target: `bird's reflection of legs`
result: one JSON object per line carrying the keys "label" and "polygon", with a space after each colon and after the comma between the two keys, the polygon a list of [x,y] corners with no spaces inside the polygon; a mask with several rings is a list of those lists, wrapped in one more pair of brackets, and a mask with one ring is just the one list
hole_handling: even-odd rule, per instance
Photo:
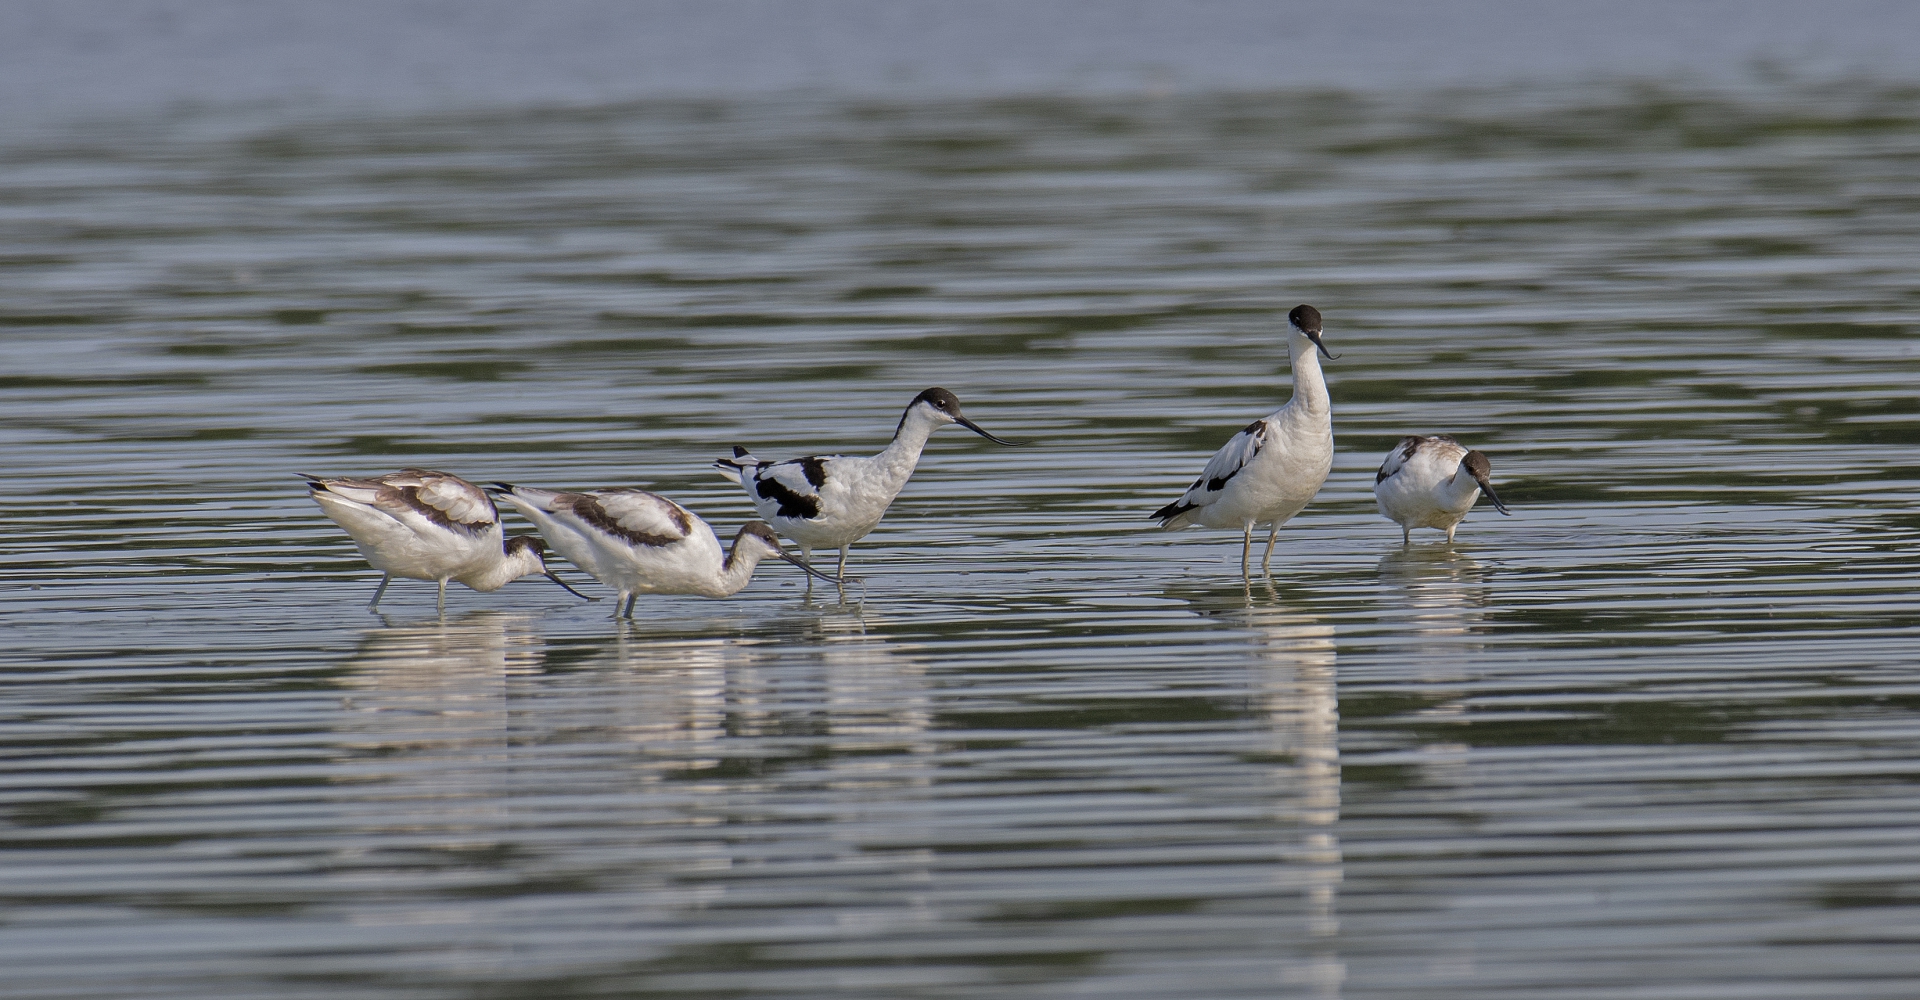
{"label": "bird's reflection of legs", "polygon": [[850,603],[844,581],[836,585],[836,600],[830,602],[814,602],[811,587],[811,576],[809,576],[808,591],[803,595],[802,606],[806,608],[851,610],[857,618],[863,608],[865,595],[864,584],[862,584],[862,599]]}

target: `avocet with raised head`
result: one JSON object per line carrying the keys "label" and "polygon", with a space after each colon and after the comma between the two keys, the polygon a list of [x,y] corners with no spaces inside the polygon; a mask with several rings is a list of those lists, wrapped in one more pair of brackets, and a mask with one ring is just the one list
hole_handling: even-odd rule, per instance
{"label": "avocet with raised head", "polygon": [[638,489],[614,488],[569,493],[496,483],[495,493],[533,521],[552,547],[590,575],[619,592],[613,617],[631,617],[638,594],[677,594],[719,598],[734,595],[748,584],[758,563],[770,556],[792,562],[811,574],[831,580],[784,551],[772,529],[761,521],[750,521],[737,532],[731,550],[724,553],[713,529],[696,515],[666,497]]}
{"label": "avocet with raised head", "polygon": [[1452,544],[1457,527],[1483,492],[1501,515],[1511,514],[1495,493],[1490,482],[1490,461],[1484,453],[1466,448],[1452,436],[1406,436],[1390,451],[1377,472],[1374,491],[1381,513],[1403,527],[1403,544],[1409,543],[1412,528],[1433,528],[1445,531],[1448,543]]}
{"label": "avocet with raised head", "polygon": [[442,472],[410,468],[374,479],[330,478],[299,474],[324,513],[346,530],[363,556],[384,576],[367,608],[375,610],[393,576],[438,582],[438,611],[444,615],[447,582],[453,580],[487,593],[523,577],[541,574],[576,596],[582,597],[545,566],[543,542],[531,536],[504,538],[497,508],[484,491],[461,478]]}
{"label": "avocet with raised head", "polygon": [[1242,429],[1212,456],[1200,475],[1180,498],[1151,514],[1166,531],[1194,525],[1243,531],[1242,572],[1247,578],[1253,531],[1257,525],[1271,525],[1262,571],[1268,573],[1279,526],[1308,506],[1330,473],[1333,451],[1330,399],[1316,351],[1332,359],[1323,342],[1321,314],[1312,306],[1301,304],[1288,312],[1292,396],[1282,408]]}
{"label": "avocet with raised head", "polygon": [[839,548],[839,577],[844,579],[849,547],[874,529],[911,476],[930,435],[942,426],[956,423],[999,445],[1018,445],[987,432],[964,415],[954,394],[937,386],[918,394],[905,410],[888,447],[873,457],[830,455],[766,462],[754,458],[745,448],[735,447],[733,456],[713,463],[723,476],[742,485],[759,514],[782,535],[795,540],[808,563],[815,548]]}

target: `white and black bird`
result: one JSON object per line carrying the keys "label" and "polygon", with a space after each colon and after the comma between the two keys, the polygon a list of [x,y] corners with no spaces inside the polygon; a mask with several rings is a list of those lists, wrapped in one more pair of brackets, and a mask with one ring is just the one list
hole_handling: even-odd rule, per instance
{"label": "white and black bird", "polygon": [[526,576],[543,575],[576,596],[582,597],[545,566],[543,542],[531,536],[504,537],[497,508],[487,494],[472,483],[443,472],[410,468],[374,479],[330,478],[299,474],[325,514],[345,529],[362,555],[384,576],[367,608],[375,610],[393,576],[438,582],[438,610],[444,615],[447,582],[453,580],[487,593]]}
{"label": "white and black bird", "polygon": [[552,547],[584,571],[618,592],[614,617],[631,617],[638,594],[677,594],[723,599],[746,587],[762,559],[775,556],[831,581],[786,552],[770,526],[751,520],[736,533],[731,550],[724,553],[713,529],[696,515],[666,497],[634,488],[614,488],[577,492],[560,492],[496,483],[494,493],[532,520]]}
{"label": "white and black bird", "polygon": [[1248,576],[1253,529],[1260,525],[1271,525],[1262,571],[1270,573],[1270,562],[1279,527],[1307,506],[1320,489],[1331,469],[1333,450],[1330,398],[1315,350],[1331,359],[1322,339],[1322,316],[1313,306],[1302,304],[1289,311],[1289,350],[1293,387],[1292,396],[1282,408],[1242,429],[1212,456],[1201,474],[1180,498],[1151,514],[1167,531],[1192,525],[1243,530],[1242,577]]}
{"label": "white and black bird", "polygon": [[872,457],[828,455],[766,463],[753,457],[746,448],[734,447],[732,457],[717,460],[713,465],[727,478],[742,485],[759,514],[782,535],[795,541],[810,564],[813,549],[839,549],[838,576],[844,580],[849,547],[873,530],[912,475],[929,436],[942,426],[956,423],[997,444],[1011,446],[1019,444],[992,435],[964,415],[954,394],[937,386],[918,394],[905,410],[888,447]]}
{"label": "white and black bird", "polygon": [[1510,512],[1495,493],[1490,480],[1490,461],[1483,452],[1468,449],[1451,436],[1406,436],[1389,452],[1379,469],[1373,489],[1382,514],[1403,527],[1403,545],[1410,542],[1411,529],[1424,527],[1444,530],[1451,545],[1457,528],[1483,492],[1500,514],[1510,516]]}

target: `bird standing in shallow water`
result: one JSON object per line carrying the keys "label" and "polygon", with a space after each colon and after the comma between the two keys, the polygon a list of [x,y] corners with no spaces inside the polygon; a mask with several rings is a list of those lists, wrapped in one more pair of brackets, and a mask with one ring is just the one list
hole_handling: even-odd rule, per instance
{"label": "bird standing in shallow water", "polygon": [[575,595],[584,598],[545,567],[542,541],[525,535],[505,539],[496,506],[483,490],[458,477],[440,472],[410,468],[374,479],[326,478],[303,474],[311,496],[328,516],[346,530],[369,563],[385,575],[367,608],[375,610],[393,576],[438,582],[438,610],[443,615],[447,582],[452,579],[477,591],[490,592],[525,576],[541,574]]}
{"label": "bird standing in shallow water", "polygon": [[1490,485],[1490,462],[1483,452],[1467,449],[1451,436],[1410,436],[1402,439],[1386,457],[1376,475],[1374,490],[1381,514],[1403,527],[1403,544],[1409,543],[1412,528],[1423,527],[1445,530],[1448,544],[1452,544],[1457,525],[1463,520],[1483,491],[1499,513],[1511,516]]}
{"label": "bird standing in shallow water", "polygon": [[1248,577],[1253,527],[1269,523],[1270,534],[1263,562],[1263,573],[1268,573],[1279,526],[1303,509],[1315,496],[1330,472],[1333,452],[1330,399],[1315,349],[1332,359],[1322,340],[1322,315],[1313,307],[1303,304],[1289,311],[1289,352],[1294,393],[1281,409],[1246,426],[1214,454],[1199,477],[1179,499],[1152,514],[1166,531],[1196,524],[1216,528],[1237,528],[1243,531],[1242,578]]}
{"label": "bird standing in shallow water", "polygon": [[497,483],[494,492],[534,522],[552,547],[586,572],[619,592],[614,617],[630,617],[638,593],[685,594],[716,598],[731,596],[746,586],[759,562],[770,555],[781,558],[829,580],[784,551],[772,529],[761,521],[748,522],[737,533],[731,551],[724,553],[712,528],[698,516],[665,497],[638,489],[616,488],[567,493]]}
{"label": "bird standing in shallow water", "polygon": [[990,434],[962,414],[959,401],[950,391],[935,387],[922,392],[907,406],[890,445],[876,456],[811,456],[777,462],[764,462],[753,457],[745,448],[735,447],[733,456],[713,463],[723,476],[742,485],[759,514],[784,536],[795,540],[809,564],[814,548],[839,548],[838,576],[844,581],[849,546],[872,531],[909,479],[932,432],[954,422],[995,443],[1010,446],[1018,444]]}

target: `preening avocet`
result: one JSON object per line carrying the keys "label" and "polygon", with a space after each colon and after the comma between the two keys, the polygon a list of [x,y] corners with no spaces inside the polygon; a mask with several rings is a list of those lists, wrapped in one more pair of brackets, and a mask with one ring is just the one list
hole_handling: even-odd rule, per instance
{"label": "preening avocet", "polygon": [[443,615],[447,581],[453,580],[487,593],[525,576],[541,574],[575,595],[585,599],[545,566],[543,542],[528,535],[504,539],[497,508],[484,491],[459,477],[436,471],[410,468],[374,479],[330,478],[299,474],[324,513],[346,530],[363,556],[384,576],[367,608],[375,610],[393,576],[438,582],[438,609]]}
{"label": "preening avocet", "polygon": [[737,532],[731,551],[724,553],[712,528],[696,515],[667,498],[638,489],[616,488],[567,493],[496,483],[495,493],[533,521],[551,546],[583,570],[618,592],[614,617],[631,617],[635,600],[640,593],[685,594],[716,598],[732,596],[748,584],[759,561],[769,556],[778,557],[831,581],[784,551],[770,526],[751,520]]}
{"label": "preening avocet", "polygon": [[718,459],[713,465],[727,478],[742,485],[759,514],[781,534],[796,541],[809,564],[814,548],[839,548],[839,578],[844,579],[849,546],[872,531],[912,475],[928,438],[937,428],[956,423],[997,444],[1012,446],[1017,444],[989,433],[962,414],[958,399],[946,389],[935,387],[918,394],[905,410],[888,447],[873,457],[830,455],[769,462],[756,459],[745,448],[735,447],[733,457]]}
{"label": "preening avocet", "polygon": [[1403,527],[1403,544],[1410,542],[1411,529],[1421,527],[1444,530],[1451,545],[1457,525],[1463,520],[1483,491],[1500,514],[1511,516],[1490,485],[1490,461],[1484,453],[1466,448],[1451,436],[1410,436],[1402,439],[1386,457],[1376,475],[1374,491],[1381,513]]}
{"label": "preening avocet", "polygon": [[1264,523],[1271,526],[1262,571],[1268,573],[1278,528],[1310,503],[1330,473],[1333,450],[1330,399],[1315,350],[1331,359],[1322,339],[1322,316],[1313,306],[1301,304],[1288,313],[1293,394],[1284,407],[1242,429],[1214,454],[1199,477],[1179,499],[1152,514],[1167,531],[1196,524],[1216,528],[1237,528],[1243,531],[1242,577],[1248,576],[1253,528]]}

